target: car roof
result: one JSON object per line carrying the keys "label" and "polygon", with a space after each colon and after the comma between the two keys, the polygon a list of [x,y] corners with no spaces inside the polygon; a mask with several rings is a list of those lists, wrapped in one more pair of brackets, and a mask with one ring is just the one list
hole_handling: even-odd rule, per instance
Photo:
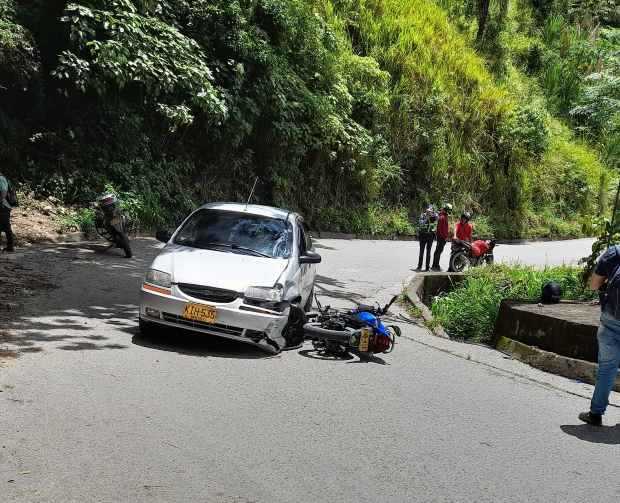
{"label": "car roof", "polygon": [[218,203],[211,203],[205,204],[199,208],[202,209],[210,209],[235,212],[246,213],[253,215],[258,215],[273,218],[286,220],[290,216],[298,217],[298,215],[291,211],[284,209],[261,205],[226,202],[220,202]]}

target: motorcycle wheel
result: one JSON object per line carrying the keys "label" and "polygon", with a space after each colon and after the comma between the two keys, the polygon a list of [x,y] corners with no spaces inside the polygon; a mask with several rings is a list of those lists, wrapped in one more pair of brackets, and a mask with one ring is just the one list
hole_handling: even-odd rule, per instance
{"label": "motorcycle wheel", "polygon": [[485,261],[487,265],[493,265],[494,263],[494,256],[492,255],[488,255],[485,257]]}
{"label": "motorcycle wheel", "polygon": [[129,240],[125,233],[119,232],[117,234],[117,245],[124,250],[126,258],[131,258],[132,256],[132,252],[129,241]]}
{"label": "motorcycle wheel", "polygon": [[462,272],[470,266],[471,264],[470,260],[466,253],[461,251],[451,256],[450,261],[450,267],[451,271],[458,272]]}
{"label": "motorcycle wheel", "polygon": [[351,338],[352,332],[345,330],[335,330],[323,328],[320,323],[306,323],[303,328],[306,338],[317,339],[323,341],[329,341],[345,345],[349,345]]}

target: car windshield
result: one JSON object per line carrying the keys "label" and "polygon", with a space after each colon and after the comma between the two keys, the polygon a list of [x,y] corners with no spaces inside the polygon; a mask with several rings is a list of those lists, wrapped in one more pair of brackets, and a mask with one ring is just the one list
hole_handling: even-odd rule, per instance
{"label": "car windshield", "polygon": [[207,209],[201,209],[194,213],[186,222],[173,240],[177,244],[190,247],[219,250],[272,258],[289,258],[291,254],[293,238],[291,224],[283,220],[238,212]]}

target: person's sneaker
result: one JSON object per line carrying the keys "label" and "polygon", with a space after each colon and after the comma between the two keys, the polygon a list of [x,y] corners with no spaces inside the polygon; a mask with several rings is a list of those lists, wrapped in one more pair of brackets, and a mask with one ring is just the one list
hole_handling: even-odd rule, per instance
{"label": "person's sneaker", "polygon": [[591,413],[593,412],[583,412],[578,416],[580,420],[588,424],[595,426],[602,426],[602,415]]}
{"label": "person's sneaker", "polygon": [[416,267],[418,268],[414,269],[414,272],[421,272],[422,270],[422,268],[420,267]]}
{"label": "person's sneaker", "polygon": [[442,272],[442,269],[439,267],[432,267],[431,270],[435,272]]}

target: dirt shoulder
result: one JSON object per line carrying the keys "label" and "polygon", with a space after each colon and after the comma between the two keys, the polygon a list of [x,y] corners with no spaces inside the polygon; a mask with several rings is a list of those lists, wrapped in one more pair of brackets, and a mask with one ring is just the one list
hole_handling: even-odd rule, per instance
{"label": "dirt shoulder", "polygon": [[34,243],[57,241],[66,231],[70,231],[66,224],[71,213],[71,209],[64,207],[55,198],[35,199],[33,195],[20,194],[19,200],[20,205],[13,209],[11,217],[13,230],[18,247]]}

